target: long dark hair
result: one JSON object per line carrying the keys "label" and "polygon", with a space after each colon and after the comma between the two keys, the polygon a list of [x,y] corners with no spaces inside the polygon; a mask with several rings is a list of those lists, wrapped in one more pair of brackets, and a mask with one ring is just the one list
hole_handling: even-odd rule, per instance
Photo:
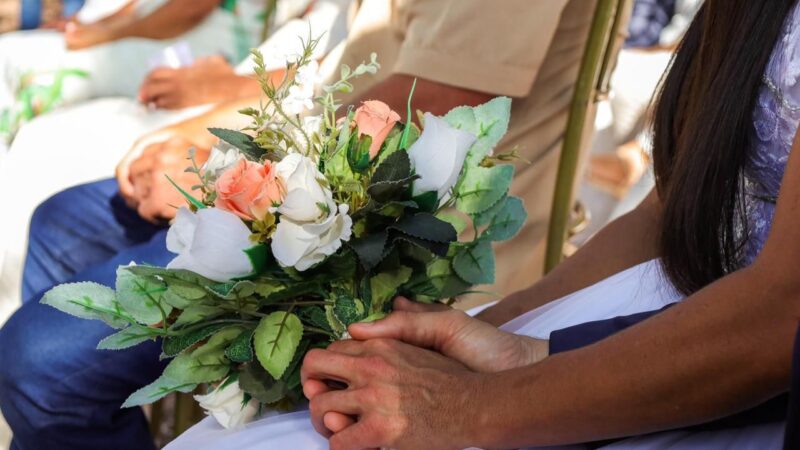
{"label": "long dark hair", "polygon": [[654,116],[654,161],[657,189],[663,205],[660,241],[663,268],[677,288],[687,295],[740,268],[741,252],[747,233],[743,210],[742,177],[752,126],[752,113],[763,75],[773,48],[781,34],[784,22],[796,0],[706,0],[681,43],[662,86]]}

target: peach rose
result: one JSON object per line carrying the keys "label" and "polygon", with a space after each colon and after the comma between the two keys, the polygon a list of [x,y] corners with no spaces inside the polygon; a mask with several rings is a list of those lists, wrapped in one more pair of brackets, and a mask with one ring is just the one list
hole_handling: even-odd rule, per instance
{"label": "peach rose", "polygon": [[281,182],[275,175],[272,164],[268,162],[261,164],[242,159],[234,166],[222,173],[215,184],[217,195],[215,202],[216,207],[233,213],[245,220],[260,220],[265,217],[270,207],[281,203],[285,194],[285,190]]}
{"label": "peach rose", "polygon": [[380,101],[372,100],[363,102],[361,106],[355,110],[354,120],[358,128],[360,135],[369,135],[372,139],[372,143],[369,151],[371,160],[376,157],[383,143],[396,123],[400,120],[400,116],[395,112],[386,104]]}

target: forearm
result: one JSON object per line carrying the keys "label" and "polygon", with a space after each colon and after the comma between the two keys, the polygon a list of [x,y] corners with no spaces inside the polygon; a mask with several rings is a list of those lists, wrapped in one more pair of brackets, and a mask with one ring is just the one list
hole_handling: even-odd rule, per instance
{"label": "forearm", "polygon": [[209,111],[201,115],[168,127],[169,128],[179,128],[183,134],[192,135],[195,141],[204,146],[209,147],[217,142],[217,138],[207,131],[208,128],[225,128],[238,130],[252,124],[252,118],[239,113],[240,110],[250,107],[258,107],[261,97],[257,95],[228,101],[219,104]]}
{"label": "forearm", "polygon": [[800,315],[800,290],[795,283],[780,281],[769,271],[753,267],[738,272],[711,285],[670,310],[594,345],[548,358],[540,364],[503,373],[490,380],[474,401],[483,408],[475,420],[486,439],[469,443],[481,447],[502,448],[590,441],[645,433],[697,424],[747,409],[786,390],[789,382],[793,338]]}
{"label": "forearm", "polygon": [[594,284],[606,278],[636,265],[658,257],[659,202],[653,192],[639,207],[609,224],[572,256],[567,259],[541,280],[530,287],[512,295],[480,314],[479,318],[498,326],[535,308]]}
{"label": "forearm", "polygon": [[[420,78],[417,82],[412,102],[412,120],[416,119],[414,111],[419,110],[432,113],[436,115],[444,115],[452,109],[459,106],[477,106],[491,100],[494,96],[490,94],[460,88]],[[378,99],[389,105],[391,109],[401,114],[405,120],[408,98],[415,78],[409,75],[395,74],[366,91],[355,103],[357,105],[362,101]]]}
{"label": "forearm", "polygon": [[194,28],[218,7],[219,0],[171,0],[147,16],[141,17],[129,16],[125,19],[113,22],[113,33],[116,39],[120,39],[133,37],[153,39],[170,39],[180,36]]}

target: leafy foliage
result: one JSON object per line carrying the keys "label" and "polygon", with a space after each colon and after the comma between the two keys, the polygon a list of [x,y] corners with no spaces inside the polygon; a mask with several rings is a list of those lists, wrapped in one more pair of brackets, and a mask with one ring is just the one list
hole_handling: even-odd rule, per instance
{"label": "leafy foliage", "polygon": [[303,324],[296,315],[283,311],[277,311],[261,319],[255,331],[254,340],[255,351],[258,360],[274,379],[280,379],[291,362],[302,337],[303,331]]}

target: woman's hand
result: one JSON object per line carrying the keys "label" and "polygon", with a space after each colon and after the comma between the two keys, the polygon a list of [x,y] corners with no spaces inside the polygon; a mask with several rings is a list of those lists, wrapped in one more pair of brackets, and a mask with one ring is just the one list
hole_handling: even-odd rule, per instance
{"label": "woman's hand", "polygon": [[[472,394],[481,389],[486,375],[473,372],[455,361],[436,353],[393,340],[376,339],[368,341],[339,341],[326,350],[313,350],[307,354],[302,370],[302,381],[306,387],[308,380],[334,380],[347,383],[348,389],[331,391],[312,396],[310,408],[314,425],[318,432],[330,437],[330,449],[335,450],[360,450],[379,447],[401,448],[405,450],[420,449],[457,450],[471,446],[473,425],[469,412],[477,409]],[[346,420],[344,424],[335,422],[339,418]],[[355,423],[347,417],[359,417]],[[336,412],[337,416],[327,416],[331,412]],[[332,436],[328,429],[334,429]]]}
{"label": "woman's hand", "polygon": [[70,21],[65,24],[64,29],[64,36],[67,49],[72,50],[80,50],[113,41],[118,39],[114,27],[101,23],[84,24],[74,21]]}

